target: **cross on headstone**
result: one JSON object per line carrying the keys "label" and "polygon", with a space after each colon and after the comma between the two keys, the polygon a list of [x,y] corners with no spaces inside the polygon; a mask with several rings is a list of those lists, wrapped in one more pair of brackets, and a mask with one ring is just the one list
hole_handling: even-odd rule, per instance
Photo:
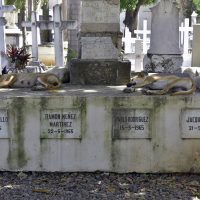
{"label": "cross on headstone", "polygon": [[55,64],[57,67],[62,66],[64,66],[64,62],[63,43],[63,30],[65,29],[72,30],[76,28],[77,24],[78,23],[74,20],[62,21],[61,16],[61,6],[62,5],[58,4],[53,7],[53,21],[38,21],[35,12],[32,13],[32,21],[30,22],[24,22],[23,21],[22,26],[27,27],[31,27],[32,33],[32,53],[35,61],[39,60],[38,59],[38,45],[37,30],[38,28],[41,30],[50,30],[54,29],[54,37],[55,57]]}
{"label": "cross on headstone", "polygon": [[133,53],[133,47],[132,49],[134,42],[135,44],[135,38],[133,38],[131,37],[131,33],[127,27],[125,27],[125,36],[126,37],[122,38],[122,42],[124,43],[124,53]]}
{"label": "cross on headstone", "polygon": [[189,44],[189,33],[193,31],[193,27],[190,27],[189,24],[189,20],[190,19],[186,18],[185,17],[184,26],[179,27],[179,31],[180,31],[182,36],[183,33],[184,37],[181,36],[181,38],[183,38],[184,48],[183,47],[183,52],[184,54],[188,54]]}
{"label": "cross on headstone", "polygon": [[137,72],[142,70],[142,64],[143,54],[142,39],[136,39],[135,42],[135,71]]}
{"label": "cross on headstone", "polygon": [[137,34],[137,38],[139,39],[139,34],[143,35],[143,53],[147,53],[147,41],[148,37],[147,36],[151,34],[151,31],[149,30],[147,30],[147,20],[144,20],[143,23],[143,30],[135,30],[134,33]]}
{"label": "cross on headstone", "polygon": [[194,10],[191,16],[191,22],[192,26],[195,25],[196,25],[197,21],[197,17],[198,15]]}
{"label": "cross on headstone", "polygon": [[38,15],[37,12],[33,11],[32,10],[31,17],[31,22],[22,22],[22,26],[25,27],[31,27],[32,37],[32,60],[33,62],[37,62],[38,60],[38,34],[39,36],[38,32],[39,28],[37,24],[39,17],[38,19]]}
{"label": "cross on headstone", "polygon": [[[4,13],[6,12],[10,12],[14,10],[15,10],[15,6],[11,5],[4,5],[4,0],[0,0],[0,32],[1,38],[0,47],[0,51],[1,53],[5,53],[6,51],[5,36],[5,27],[6,21],[4,17]],[[0,65],[1,63],[0,70],[2,70],[3,64],[5,63],[5,59],[7,58],[0,56],[1,58]],[[1,74],[1,71],[0,72]]]}

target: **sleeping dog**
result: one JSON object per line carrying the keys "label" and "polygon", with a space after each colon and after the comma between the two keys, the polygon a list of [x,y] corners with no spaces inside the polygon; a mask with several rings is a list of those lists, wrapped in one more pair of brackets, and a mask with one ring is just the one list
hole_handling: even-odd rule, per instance
{"label": "sleeping dog", "polygon": [[138,88],[142,88],[142,91],[146,94],[162,95],[164,94],[171,93],[171,95],[178,95],[191,94],[196,91],[195,81],[187,74],[181,74],[177,75],[171,74],[157,74],[149,75],[144,72],[139,72],[133,77],[131,82],[127,84],[127,86],[124,90],[125,93],[129,93],[133,92]]}
{"label": "sleeping dog", "polygon": [[14,74],[6,74],[0,75],[0,88],[30,88],[33,90],[47,90],[56,89],[60,87],[61,86],[61,82],[58,77],[54,74],[44,73],[18,73]]}

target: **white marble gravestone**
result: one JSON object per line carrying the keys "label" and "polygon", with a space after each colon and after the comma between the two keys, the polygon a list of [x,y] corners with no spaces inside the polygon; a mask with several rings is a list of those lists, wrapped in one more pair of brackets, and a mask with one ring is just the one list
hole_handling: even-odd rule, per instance
{"label": "white marble gravestone", "polygon": [[152,12],[151,36],[150,48],[144,61],[144,69],[149,72],[176,72],[180,71],[180,67],[183,60],[181,54],[182,54],[179,48],[179,11],[178,4],[173,0],[162,0],[151,8]]}

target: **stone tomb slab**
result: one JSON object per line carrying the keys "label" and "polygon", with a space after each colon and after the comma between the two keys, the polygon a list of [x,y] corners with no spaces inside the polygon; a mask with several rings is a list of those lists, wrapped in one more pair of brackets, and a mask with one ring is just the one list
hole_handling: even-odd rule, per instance
{"label": "stone tomb slab", "polygon": [[200,109],[196,109],[197,108],[193,109],[183,109],[181,112],[180,120],[182,132],[182,138],[199,138],[200,140]]}
{"label": "stone tomb slab", "polygon": [[8,129],[8,113],[6,109],[0,109],[0,138],[9,138]]}
{"label": "stone tomb slab", "polygon": [[57,139],[80,139],[81,137],[81,113],[79,109],[51,109],[47,110],[41,111],[41,138],[46,139],[52,138]]}
{"label": "stone tomb slab", "polygon": [[135,139],[139,138],[150,139],[151,137],[150,132],[151,134],[150,120],[151,116],[150,118],[151,113],[150,109],[113,109],[113,139]]}

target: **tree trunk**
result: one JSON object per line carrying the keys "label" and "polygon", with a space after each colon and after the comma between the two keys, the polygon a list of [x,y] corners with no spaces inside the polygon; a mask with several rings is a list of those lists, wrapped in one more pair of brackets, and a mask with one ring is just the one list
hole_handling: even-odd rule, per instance
{"label": "tree trunk", "polygon": [[[50,30],[42,30],[41,33],[41,43],[45,43],[52,42],[52,38],[51,35],[52,35]],[[42,7],[43,13],[43,20],[48,21],[49,21],[49,6],[48,4],[44,4]]]}
{"label": "tree trunk", "polygon": [[124,21],[125,26],[127,26],[128,27],[130,32],[132,33],[132,37],[134,37],[135,36],[134,31],[135,30],[137,29],[137,22],[139,10],[141,6],[142,5],[147,1],[145,0],[139,0],[139,1],[136,6],[135,10],[126,10],[125,20]]}
{"label": "tree trunk", "polygon": [[26,21],[26,3],[23,3],[21,10],[20,8],[19,19],[19,27],[21,28],[22,32],[23,47],[24,45],[25,47],[27,43],[26,32],[26,27],[22,27],[21,24],[21,22]]}

